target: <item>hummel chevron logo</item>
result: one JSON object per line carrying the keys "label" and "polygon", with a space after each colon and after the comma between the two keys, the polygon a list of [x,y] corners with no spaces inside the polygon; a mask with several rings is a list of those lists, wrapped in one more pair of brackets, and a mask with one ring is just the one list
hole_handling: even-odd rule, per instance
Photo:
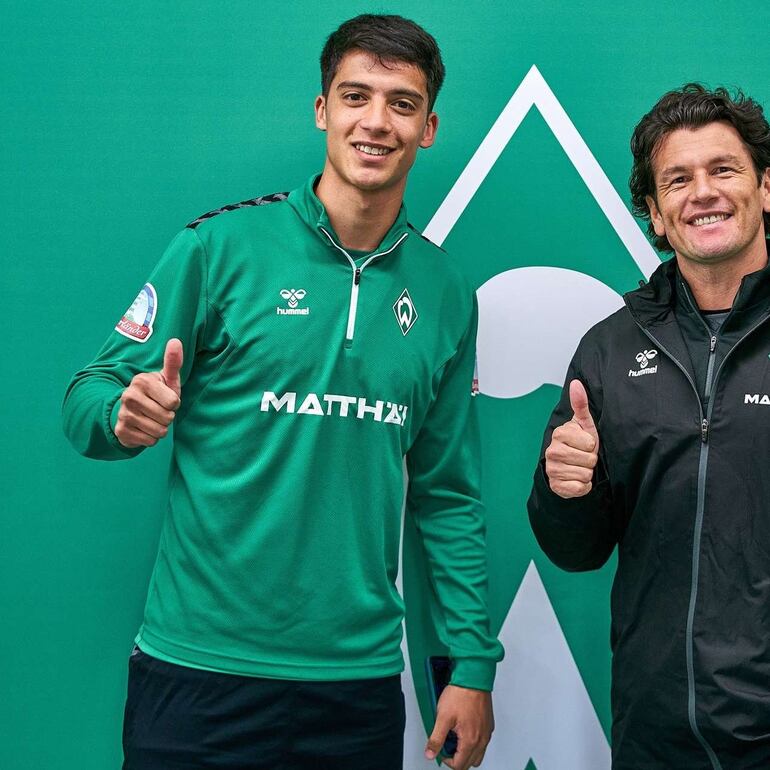
{"label": "hummel chevron logo", "polygon": [[657,372],[657,365],[652,367],[648,366],[651,359],[655,358],[658,354],[658,350],[653,349],[649,350],[644,350],[636,355],[635,359],[639,365],[639,370],[630,369],[628,376],[631,377],[636,377],[648,374],[653,374]]}
{"label": "hummel chevron logo", "polygon": [[418,318],[419,317],[406,287],[393,306],[394,313],[404,336],[408,333]]}
{"label": "hummel chevron logo", "polygon": [[645,350],[637,354],[635,359],[639,364],[641,368],[645,368],[648,366],[649,360],[657,356],[658,355],[657,350],[654,349],[650,350]]}
{"label": "hummel chevron logo", "polygon": [[298,304],[305,297],[307,292],[303,289],[284,289],[280,291],[280,296],[287,302],[288,308],[276,307],[276,313],[280,315],[309,315],[311,309],[307,308],[298,308]]}

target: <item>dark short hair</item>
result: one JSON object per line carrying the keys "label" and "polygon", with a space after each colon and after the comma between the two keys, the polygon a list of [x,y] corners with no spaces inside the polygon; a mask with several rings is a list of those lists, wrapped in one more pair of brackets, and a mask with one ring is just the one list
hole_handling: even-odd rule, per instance
{"label": "dark short hair", "polygon": [[[655,247],[661,251],[673,251],[666,237],[656,235],[645,196],[657,197],[652,162],[664,138],[670,133],[680,128],[695,129],[717,121],[727,122],[738,132],[752,159],[759,184],[766,169],[770,167],[770,127],[760,104],[738,90],[732,95],[723,87],[710,90],[698,83],[688,83],[681,88],[664,94],[651,110],[644,116],[634,129],[631,141],[633,165],[629,183],[634,214],[648,221],[648,231]],[[765,235],[770,234],[770,214],[764,212]]]}
{"label": "dark short hair", "polygon": [[390,62],[404,62],[418,66],[425,73],[428,96],[428,112],[432,109],[444,79],[445,71],[439,48],[434,38],[415,22],[396,15],[362,14],[345,22],[328,37],[320,57],[322,94],[327,97],[332,82],[344,55],[355,48],[370,53],[385,67]]}

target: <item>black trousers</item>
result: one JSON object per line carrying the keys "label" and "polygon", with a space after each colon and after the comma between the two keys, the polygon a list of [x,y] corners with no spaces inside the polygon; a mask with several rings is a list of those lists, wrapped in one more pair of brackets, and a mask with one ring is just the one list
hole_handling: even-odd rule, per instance
{"label": "black trousers", "polygon": [[329,682],[313,682],[267,679],[216,673],[165,663],[135,649],[129,660],[128,691],[123,728],[124,770],[205,770],[216,768],[237,770],[402,770],[405,711],[399,676],[375,679]]}

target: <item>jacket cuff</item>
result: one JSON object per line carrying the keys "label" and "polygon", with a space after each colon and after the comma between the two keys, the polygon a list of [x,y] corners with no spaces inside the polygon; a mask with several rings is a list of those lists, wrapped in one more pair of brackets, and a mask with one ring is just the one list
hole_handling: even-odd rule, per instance
{"label": "jacket cuff", "polygon": [[545,463],[544,459],[539,462],[535,477],[534,491],[548,504],[542,506],[539,512],[540,516],[557,522],[566,530],[574,532],[582,532],[587,527],[592,529],[596,523],[598,502],[607,493],[609,486],[609,481],[600,461],[595,472],[591,490],[583,497],[563,498],[551,490],[549,480],[545,470]]}
{"label": "jacket cuff", "polygon": [[455,659],[450,681],[451,685],[485,691],[492,691],[496,670],[496,662],[483,658],[462,658]]}
{"label": "jacket cuff", "polygon": [[129,457],[133,457],[139,454],[145,447],[127,448],[119,440],[115,434],[114,430],[116,425],[121,404],[121,397],[124,389],[121,389],[107,401],[105,413],[106,418],[104,431],[108,440],[113,447],[123,454]]}

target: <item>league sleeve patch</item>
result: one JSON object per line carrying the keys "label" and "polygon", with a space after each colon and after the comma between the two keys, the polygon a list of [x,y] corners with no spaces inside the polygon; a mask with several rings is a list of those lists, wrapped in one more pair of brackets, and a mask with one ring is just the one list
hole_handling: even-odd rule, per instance
{"label": "league sleeve patch", "polygon": [[153,324],[157,311],[157,294],[152,284],[146,283],[114,329],[126,337],[142,343],[146,342],[153,333]]}

